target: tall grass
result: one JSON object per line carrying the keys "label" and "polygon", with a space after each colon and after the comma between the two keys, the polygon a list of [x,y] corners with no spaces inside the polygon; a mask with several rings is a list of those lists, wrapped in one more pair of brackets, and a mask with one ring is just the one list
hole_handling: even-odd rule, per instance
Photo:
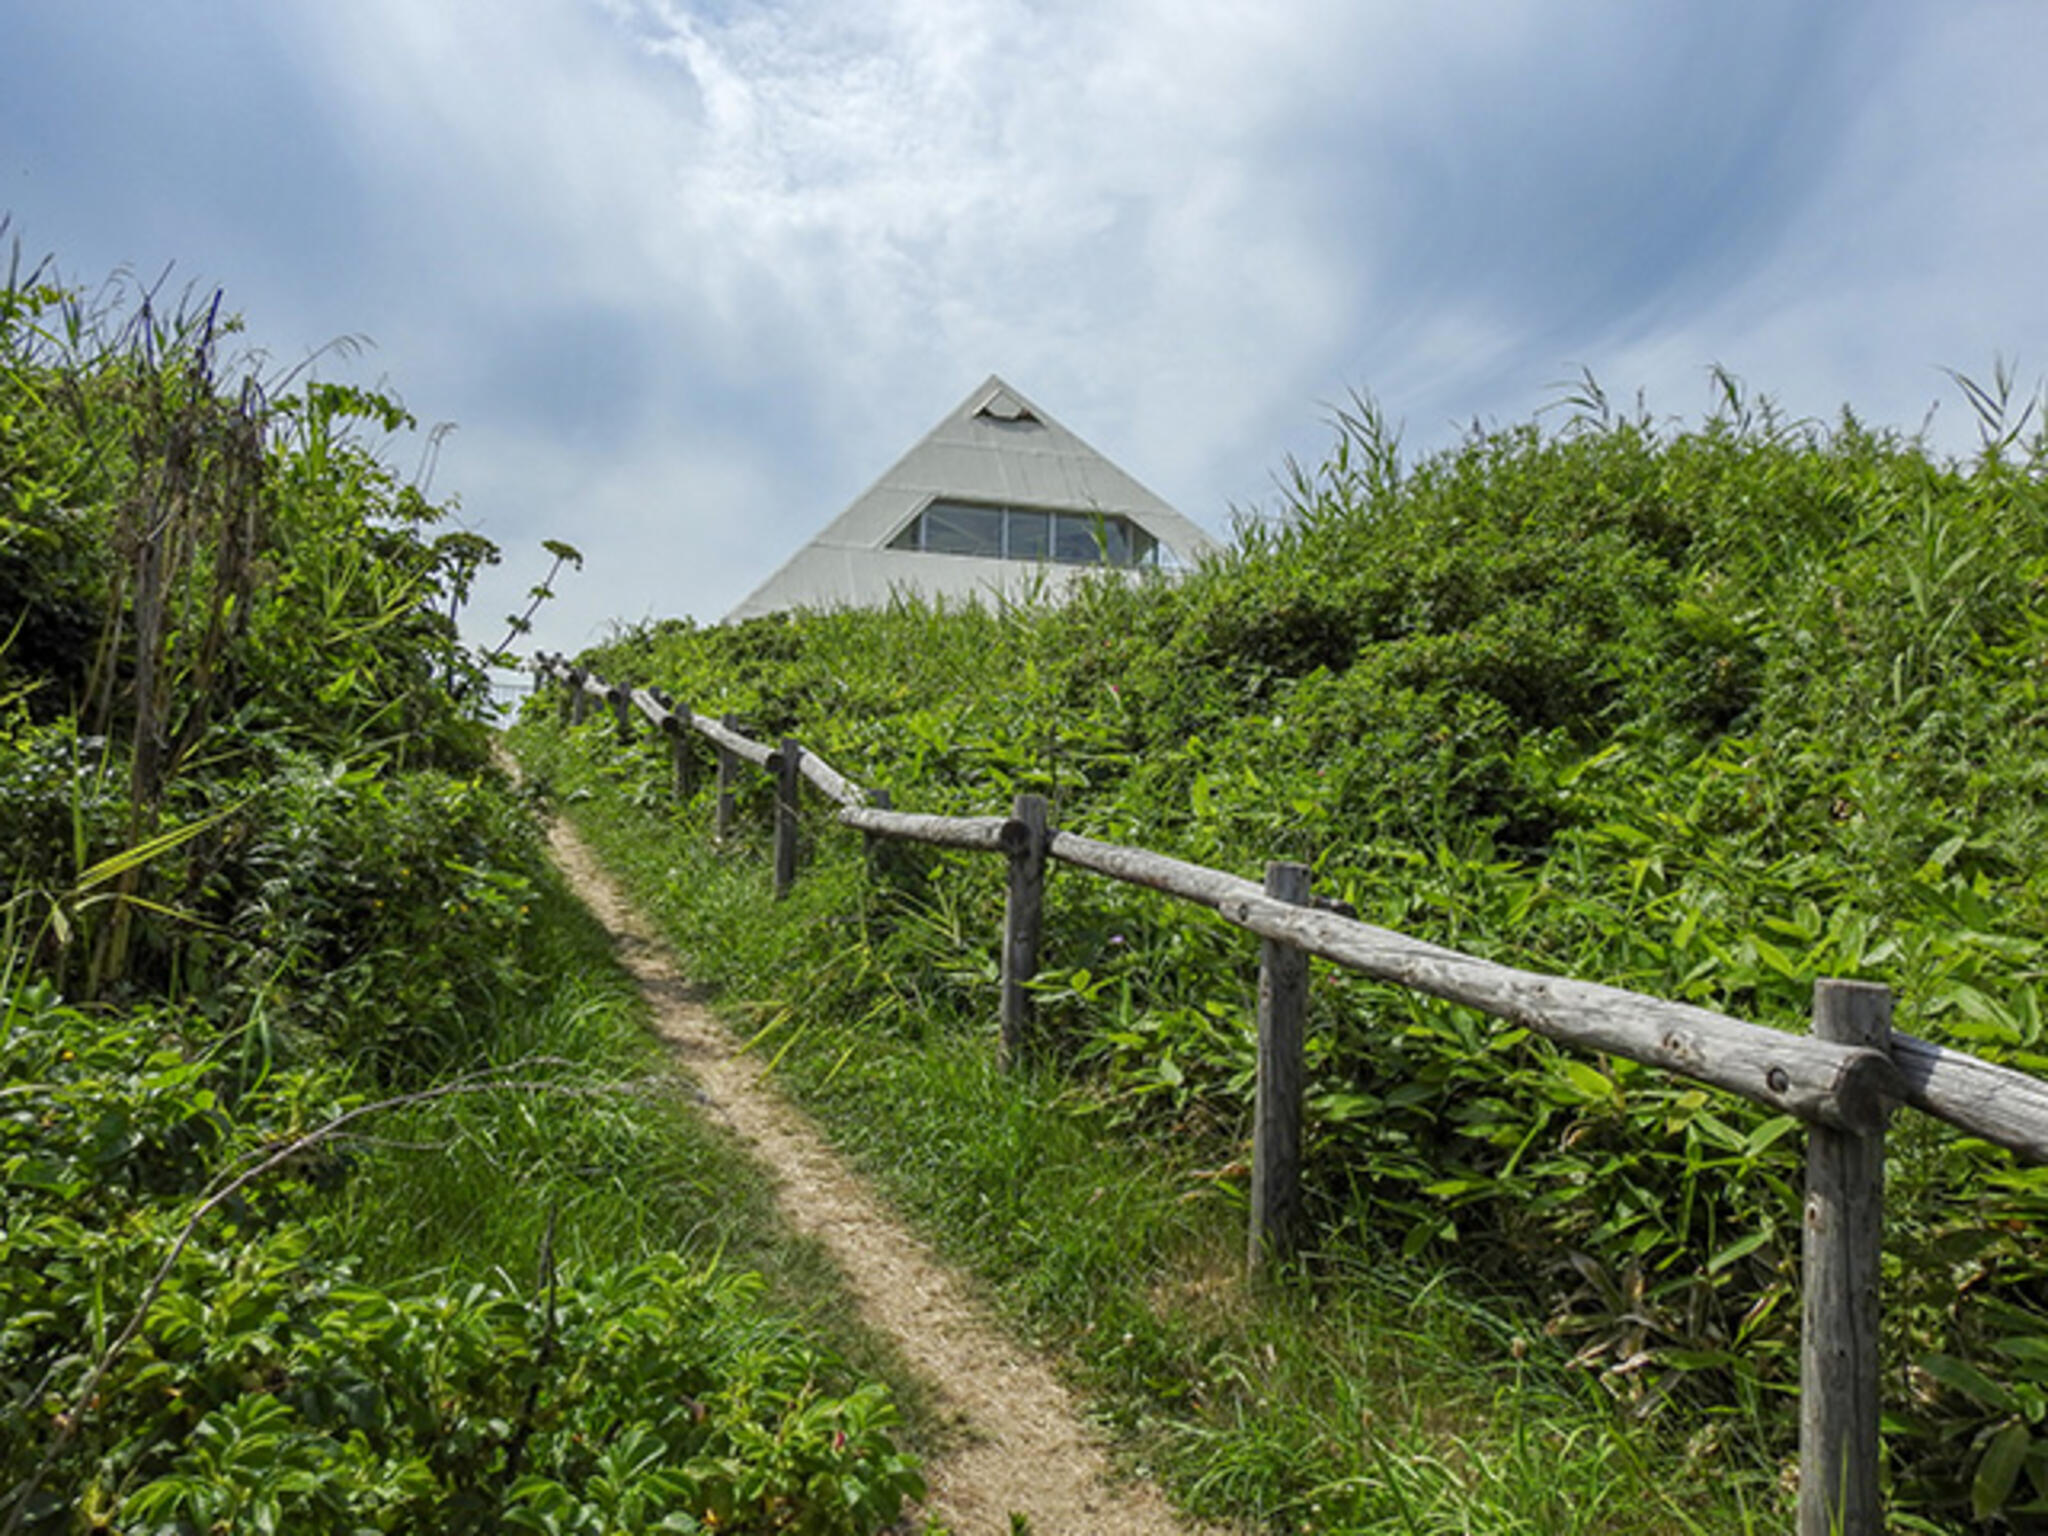
{"label": "tall grass", "polygon": [[895,1450],[890,1398],[819,1346],[851,1317],[818,1256],[780,1228],[744,1157],[692,1120],[601,935],[547,874],[536,823],[488,761],[483,669],[460,647],[454,617],[493,546],[474,534],[427,532],[444,514],[363,439],[415,425],[392,397],[298,374],[267,381],[218,355],[237,328],[216,297],[177,311],[119,281],[90,302],[13,261],[0,279],[0,823],[0,1530],[662,1530],[708,1518],[729,1529],[782,1528],[792,1508],[820,1532],[893,1529],[918,1474]]}
{"label": "tall grass", "polygon": [[540,986],[525,994],[499,997],[495,1016],[476,1031],[488,1045],[483,1065],[510,1069],[536,1062],[559,1090],[466,1096],[382,1117],[370,1134],[348,1148],[349,1172],[329,1199],[329,1247],[351,1254],[371,1283],[460,1283],[506,1276],[525,1282],[552,1262],[588,1271],[627,1266],[665,1255],[764,1277],[766,1307],[832,1346],[862,1377],[889,1381],[920,1445],[943,1445],[946,1429],[929,1410],[929,1394],[888,1341],[866,1328],[837,1268],[817,1243],[792,1232],[776,1211],[773,1178],[724,1130],[696,1111],[696,1090],[650,1027],[647,1003],[617,963],[607,931],[554,879],[537,894],[536,931],[544,937]]}
{"label": "tall grass", "polygon": [[[869,886],[858,842],[814,822],[815,856],[789,900],[769,904],[758,848],[711,845],[701,807],[673,818],[619,773],[609,737],[528,725],[513,733],[519,751],[687,957],[688,966],[802,1102],[947,1255],[978,1275],[1014,1328],[1055,1355],[1114,1431],[1130,1465],[1156,1473],[1195,1512],[1272,1531],[1734,1531],[1772,1527],[1782,1506],[1770,1472],[1707,1430],[1688,1447],[1617,1412],[1525,1305],[1443,1265],[1406,1260],[1353,1232],[1333,1239],[1275,1291],[1253,1292],[1242,1281],[1243,1199],[1230,1173],[1213,1165],[1217,1142],[1162,1126],[1133,1137],[1091,1088],[1051,1068],[1007,1075],[996,1068],[987,916],[893,901]],[[934,985],[980,1004],[964,1027],[952,1006],[847,1014],[836,1006],[861,989],[931,996]],[[898,965],[889,935],[907,924],[955,967],[939,979]]]}
{"label": "tall grass", "polygon": [[[1253,874],[1266,858],[1293,857],[1373,921],[1507,961],[1592,978],[1801,1030],[1818,976],[1861,976],[1894,989],[1900,1027],[2030,1070],[2048,1069],[2048,875],[2031,853],[2048,836],[2048,434],[2004,374],[1964,389],[1984,426],[1983,452],[1964,464],[1857,421],[1795,422],[1723,374],[1721,410],[1695,430],[1615,412],[1589,380],[1560,424],[1491,430],[1411,465],[1370,401],[1344,413],[1330,458],[1290,476],[1277,518],[1246,523],[1235,546],[1173,586],[1083,585],[1063,607],[956,612],[904,601],[883,612],[780,616],[719,629],[647,625],[586,658],[607,676],[664,685],[709,714],[736,709],[767,737],[791,731],[853,776],[920,810],[999,812],[1020,788],[1050,794],[1059,825]],[[1308,1096],[1310,1194],[1319,1226],[1524,1304],[1627,1411],[1702,1428],[1705,1461],[1734,1427],[1760,1427],[1759,1458],[1790,1444],[1797,1352],[1799,1138],[1792,1122],[1621,1061],[1588,1061],[1450,1007],[1355,979],[1326,978],[1312,991]],[[2048,1438],[2031,1418],[2048,1328],[2042,1180],[1935,1126],[1911,1120],[1891,1138],[1884,1335],[1888,1452],[1898,1518],[1992,1522],[2048,1509]],[[1069,1070],[1046,1094],[1169,1167],[1179,1150],[1218,1173],[1241,1156],[1251,1058],[1249,947],[1217,941],[1207,917],[1063,876],[1051,896],[1039,998],[1044,1058]],[[782,935],[784,954],[737,977],[738,996],[787,999],[791,1071],[842,1015],[875,1037],[919,1043],[986,1027],[998,882],[913,854],[904,899]],[[654,809],[658,766],[646,753],[582,767],[599,797]],[[746,969],[707,919],[679,915],[705,966]],[[1198,1182],[1197,1205],[1234,1187],[1228,1174]],[[856,1077],[879,1046],[839,1045]]]}

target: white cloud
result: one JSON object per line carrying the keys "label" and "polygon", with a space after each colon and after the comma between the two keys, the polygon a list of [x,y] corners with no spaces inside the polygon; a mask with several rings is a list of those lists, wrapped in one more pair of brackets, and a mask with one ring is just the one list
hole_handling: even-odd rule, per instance
{"label": "white cloud", "polygon": [[1767,262],[1693,314],[1670,317],[1653,332],[1617,340],[1609,365],[1616,377],[1649,385],[1659,408],[1698,411],[1705,404],[1704,364],[1721,361],[1794,414],[1830,421],[1846,403],[1869,424],[1915,431],[1937,403],[1931,439],[1944,451],[1966,453],[1976,445],[1975,423],[1943,368],[1988,377],[1995,356],[2020,360],[2022,381],[2035,385],[2048,365],[2048,311],[2041,306],[2038,269],[2027,255],[2048,233],[2048,189],[2039,176],[2040,145],[2048,142],[2048,97],[2036,85],[2036,62],[2048,52],[2048,11],[2030,4],[1996,4],[1920,9],[1902,19],[1895,71],[1841,103],[1848,119],[1843,150]]}
{"label": "white cloud", "polygon": [[[389,375],[423,417],[462,423],[441,478],[511,551],[594,514],[592,588],[613,613],[721,613],[993,368],[1199,519],[1261,496],[1282,456],[1322,451],[1321,405],[1369,388],[1424,447],[1477,415],[1521,419],[1582,363],[1621,397],[1646,384],[1657,410],[1698,410],[1706,363],[1722,360],[1798,409],[1828,412],[1843,399],[1910,427],[1941,382],[1934,365],[1985,366],[1993,349],[2047,362],[2030,259],[2048,225],[2035,157],[2048,132],[2048,96],[2032,84],[2048,14],[2029,0],[1788,8],[1769,0],[1687,9],[1613,7],[1609,0],[1451,0],[1427,6],[1342,0],[1041,0],[506,0],[486,10],[439,0],[228,10],[273,45],[236,54],[263,78],[196,96],[150,88],[159,23],[144,0],[103,0],[118,19],[94,39],[92,104],[65,72],[0,60],[0,119],[40,180],[146,236],[118,252],[150,267],[154,248],[226,278],[263,333],[305,345],[361,330],[381,343],[365,372]],[[245,196],[227,143],[263,143],[266,202]],[[54,12],[23,34],[45,52],[88,33]],[[90,157],[148,145],[143,162]]]}
{"label": "white cloud", "polygon": [[692,613],[713,621],[755,581],[764,529],[758,509],[773,505],[780,489],[751,446],[693,434],[645,446],[630,459],[578,460],[529,435],[485,433],[451,450],[446,470],[464,484],[464,515],[484,514],[515,501],[549,510],[517,539],[501,539],[503,562],[479,579],[467,628],[479,641],[496,642],[506,614],[523,609],[526,591],[545,571],[542,538],[564,540],[585,554],[582,570],[562,573],[553,586],[557,595],[535,618],[537,643],[550,650],[572,650],[603,638],[613,625]]}

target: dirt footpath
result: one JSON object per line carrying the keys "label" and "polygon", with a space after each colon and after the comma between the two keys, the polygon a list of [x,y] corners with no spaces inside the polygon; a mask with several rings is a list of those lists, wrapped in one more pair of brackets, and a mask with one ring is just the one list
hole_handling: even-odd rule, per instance
{"label": "dirt footpath", "polygon": [[663,945],[600,869],[589,849],[559,821],[551,833],[554,855],[576,892],[616,937],[621,957],[651,1002],[656,1027],[700,1083],[711,1107],[777,1176],[781,1208],[794,1229],[823,1243],[843,1272],[868,1324],[892,1338],[911,1367],[931,1384],[939,1407],[964,1423],[966,1447],[926,1467],[932,1490],[926,1508],[965,1536],[1010,1536],[1012,1513],[1028,1517],[1033,1536],[1187,1536],[1196,1529],[1179,1521],[1150,1484],[1111,1481],[1108,1464],[1069,1396],[1041,1360],[1003,1335],[976,1304],[962,1278],[941,1264],[840,1160],[805,1118],[760,1079],[758,1063],[739,1055],[739,1041],[694,1000]]}

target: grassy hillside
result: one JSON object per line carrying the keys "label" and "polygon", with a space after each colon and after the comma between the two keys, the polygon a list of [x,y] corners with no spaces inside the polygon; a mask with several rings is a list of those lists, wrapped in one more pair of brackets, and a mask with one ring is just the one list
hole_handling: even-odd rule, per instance
{"label": "grassy hillside", "polygon": [[214,307],[170,313],[117,288],[92,301],[16,269],[0,290],[0,1531],[787,1531],[871,1532],[892,1524],[918,1474],[896,1446],[890,1394],[824,1350],[794,1318],[792,1293],[830,1290],[817,1262],[778,1240],[766,1198],[735,1149],[688,1121],[605,941],[547,870],[532,809],[488,760],[484,674],[457,642],[453,616],[490,544],[457,531],[382,456],[413,422],[389,397],[301,380],[280,396],[228,357],[234,329]]}
{"label": "grassy hillside", "polygon": [[[1787,422],[1728,380],[1724,411],[1696,430],[1613,414],[1590,386],[1563,424],[1485,432],[1411,465],[1369,402],[1345,414],[1327,462],[1294,471],[1286,506],[1179,585],[1094,585],[1066,607],[780,616],[721,629],[649,625],[583,658],[609,679],[664,685],[701,712],[741,714],[758,736],[790,732],[906,809],[999,812],[1024,787],[1051,794],[1060,825],[1252,873],[1269,857],[1301,858],[1369,920],[1515,963],[1614,983],[1800,1029],[1817,976],[1870,977],[1896,989],[1900,1028],[2043,1071],[2048,764],[2048,445],[1996,391],[1976,390],[1986,449],[1965,465],[1863,424]],[[1787,1446],[1796,1373],[1800,1142],[1791,1122],[1620,1061],[1591,1063],[1449,1007],[1334,975],[1315,986],[1310,1095],[1317,1256],[1304,1267],[1302,1304],[1326,1309],[1377,1275],[1445,1271],[1530,1340],[1638,1420],[1673,1431],[1687,1476],[1734,1484]],[[1083,1213],[1024,1209],[988,1129],[927,1102],[891,1111],[892,1087],[991,1027],[999,883],[983,864],[929,859],[905,887],[868,884],[853,845],[820,824],[810,924],[767,918],[776,948],[739,936],[731,865],[701,852],[701,818],[650,844],[663,779],[652,747],[621,764],[594,724],[567,738],[536,717],[525,750],[638,857],[644,889],[819,1100],[857,1106],[874,1153],[967,1251],[994,1245],[993,1270],[1034,1265],[1018,1306],[1050,1335],[1090,1355],[1088,1290],[1132,1296],[1124,1337],[1156,1357],[1115,1376],[1127,1412],[1155,1425],[1193,1495],[1294,1520],[1313,1507],[1391,1522],[1384,1469],[1326,1414],[1252,1469],[1228,1429],[1272,1400],[1265,1373],[1230,1367],[1241,1336],[1157,1288],[1187,1285],[1169,1227],[1132,1216],[1126,1269],[1057,1276]],[[1939,1523],[2025,1523],[2048,1505],[2048,1438],[2037,1437],[2048,1323],[2042,1174],[1908,1115],[1892,1137],[1885,1292],[1889,1477],[1896,1508]],[[1250,1072],[1251,951],[1203,917],[1139,894],[1063,875],[1052,896],[1034,1113],[1141,1149],[1197,1211],[1238,1199]],[[1766,1469],[1748,1509],[1772,1508]]]}

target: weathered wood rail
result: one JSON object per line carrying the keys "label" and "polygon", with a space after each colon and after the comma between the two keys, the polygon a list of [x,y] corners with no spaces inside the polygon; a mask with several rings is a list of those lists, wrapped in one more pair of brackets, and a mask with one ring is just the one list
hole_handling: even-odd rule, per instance
{"label": "weathered wood rail", "polygon": [[776,777],[774,891],[784,895],[799,872],[798,784],[806,781],[837,807],[836,820],[868,837],[1004,855],[1008,866],[999,1017],[1006,1061],[1029,1049],[1033,977],[1040,961],[1046,865],[1054,861],[1199,904],[1262,940],[1248,1265],[1255,1275],[1292,1253],[1302,1238],[1299,1160],[1304,1091],[1303,1042],[1308,957],[1505,1019],[1575,1049],[1634,1060],[1756,1101],[1807,1123],[1808,1159],[1803,1218],[1799,1536],[1877,1536],[1884,1524],[1879,1482],[1878,1296],[1886,1123],[1893,1105],[1904,1104],[2028,1160],[2048,1163],[2048,1082],[1891,1029],[1891,993],[1867,981],[1817,981],[1810,1035],[1795,1035],[1700,1008],[1604,985],[1517,969],[1362,922],[1312,893],[1304,866],[1271,862],[1262,883],[1146,850],[1100,841],[1055,828],[1041,796],[1019,795],[1009,816],[954,817],[897,811],[788,737],[772,748],[653,691],[608,684],[560,657],[536,657],[538,683],[560,683],[563,720],[581,724],[594,701],[609,707],[622,744],[633,740],[635,710],[670,741],[678,799],[695,793],[694,737],[713,748],[719,771],[714,827],[722,839],[732,828],[735,765],[745,761]]}

